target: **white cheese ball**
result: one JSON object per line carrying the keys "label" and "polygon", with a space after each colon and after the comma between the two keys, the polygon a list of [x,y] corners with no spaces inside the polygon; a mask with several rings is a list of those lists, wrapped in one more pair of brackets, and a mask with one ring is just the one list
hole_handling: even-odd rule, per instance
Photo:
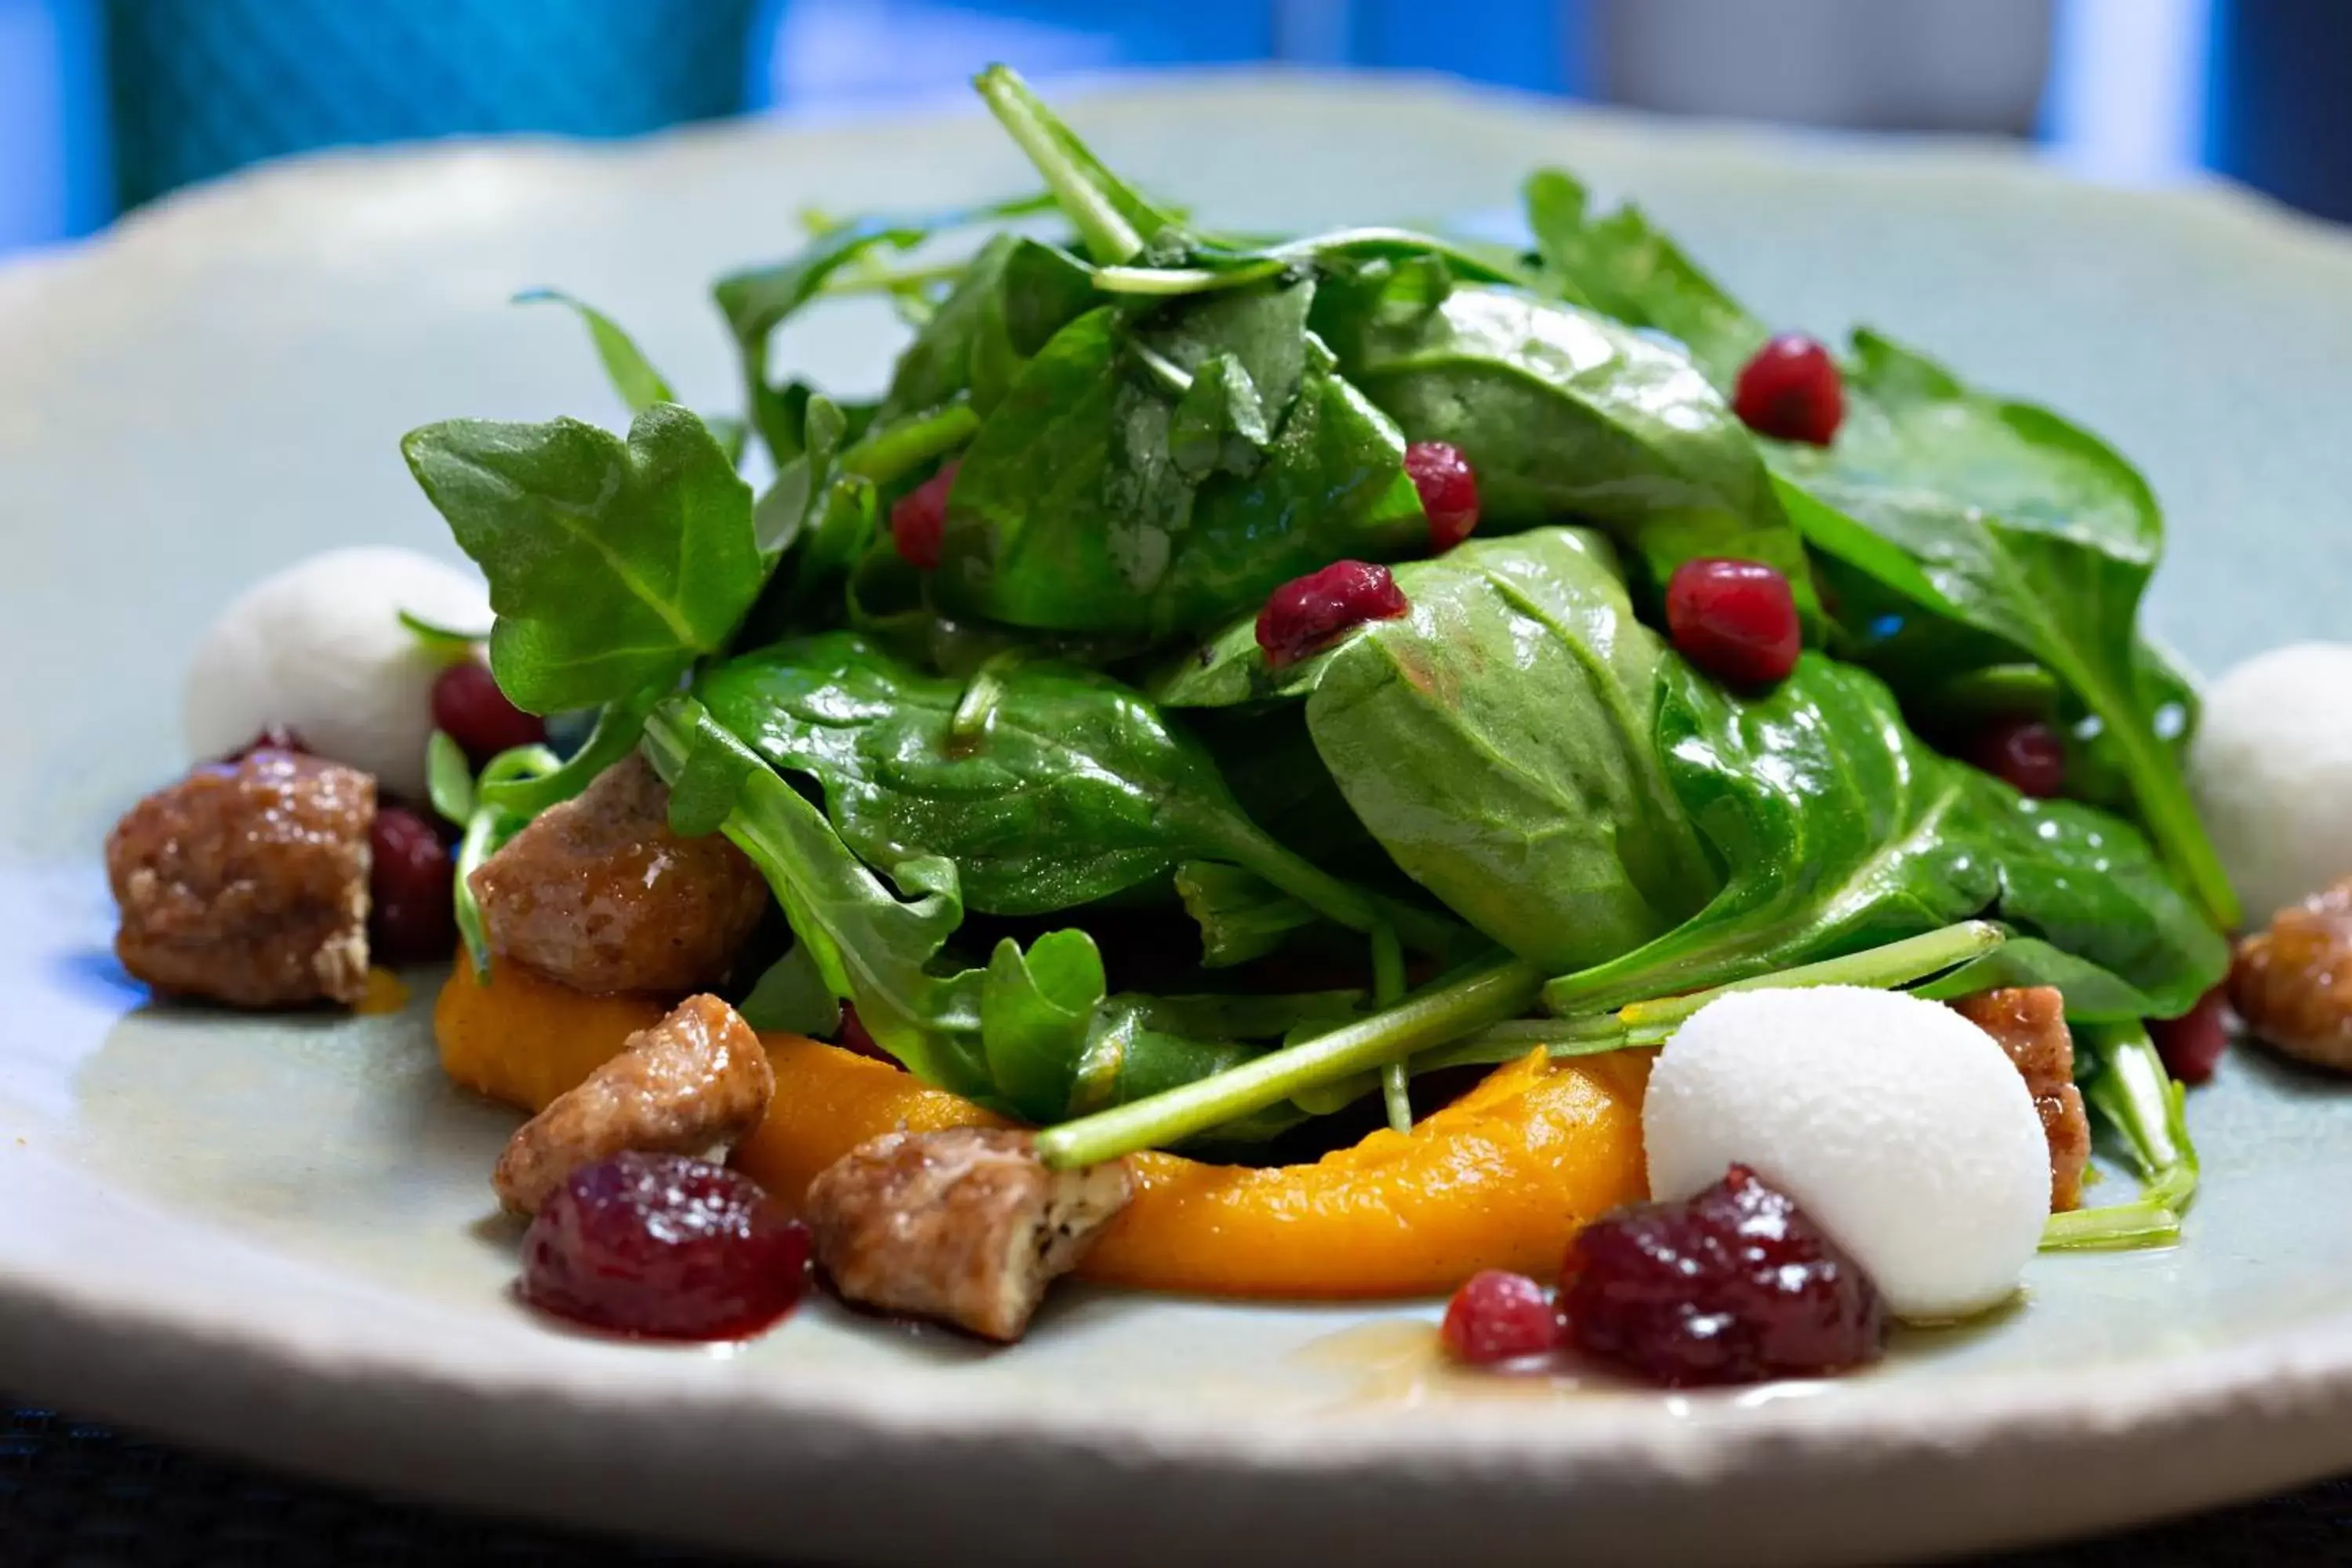
{"label": "white cheese ball", "polygon": [[2189,763],[2189,783],[2210,837],[2251,925],[2263,925],[2277,911],[2352,874],[2352,644],[2304,643],[2271,650],[2237,667],[2208,691]]}
{"label": "white cheese ball", "polygon": [[487,629],[492,616],[485,588],[475,576],[409,550],[362,546],[320,554],[264,579],[230,604],[200,641],[186,676],[183,710],[184,740],[193,760],[210,760],[238,749],[270,723],[290,728],[314,752],[375,775],[384,791],[420,800],[425,794],[425,749],[433,727],[430,689],[443,665],[398,618],[404,610],[438,626],[467,631]]}
{"label": "white cheese ball", "polygon": [[2038,1245],[2049,1206],[2051,1173],[2047,1142],[2024,1079],[1992,1037],[1948,1007],[1897,993],[1838,986],[1732,993],[1706,1005],[1666,1043],[1653,1069],[1643,1115],[1650,1182],[1655,1198],[1679,1201],[1722,1180],[1731,1164],[1745,1164],[1788,1195],[1864,1269],[1896,1316],[1914,1321],[1948,1321],[1980,1312],[2011,1296]]}

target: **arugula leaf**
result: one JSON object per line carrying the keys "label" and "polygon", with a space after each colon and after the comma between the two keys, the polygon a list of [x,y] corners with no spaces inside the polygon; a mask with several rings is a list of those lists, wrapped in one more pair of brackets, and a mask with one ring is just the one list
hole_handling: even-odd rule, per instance
{"label": "arugula leaf", "polygon": [[765,970],[736,1009],[756,1031],[782,1032],[830,1039],[839,1031],[842,1016],[841,1003],[831,992],[809,946],[797,942]]}
{"label": "arugula leaf", "polygon": [[1597,314],[1497,287],[1455,286],[1426,310],[1318,313],[1348,377],[1415,440],[1440,440],[1457,447],[1478,475],[1482,530],[1496,531],[1575,518],[1611,529],[1661,584],[1687,559],[1723,555],[1767,563],[1784,573],[1808,615],[1816,612],[1802,542],[1782,514],[1750,436],[1717,394],[1683,355]]}
{"label": "arugula leaf", "polygon": [[662,403],[636,416],[626,441],[570,418],[541,425],[453,421],[413,430],[402,442],[409,468],[467,553],[484,570],[498,618],[490,642],[491,665],[502,691],[521,708],[538,713],[592,706],[675,681],[695,658],[722,650],[759,593],[767,570],[754,542],[750,490],[698,416]]}
{"label": "arugula leaf", "polygon": [[[1403,443],[1394,426],[1332,370],[1328,356],[1301,324],[1313,285],[1300,281],[1178,301],[1132,324],[1109,306],[1088,312],[1062,330],[1024,369],[968,449],[951,493],[935,590],[946,609],[1037,629],[1160,635],[1218,624],[1290,578],[1341,557],[1391,558],[1426,542],[1426,521],[1402,465]],[[1170,448],[1177,408],[1200,365],[1230,352],[1249,372],[1274,437],[1252,474],[1211,473],[1194,484]]]}
{"label": "arugula leaf", "polygon": [[515,303],[552,302],[571,308],[588,329],[594,350],[614,387],[633,416],[657,404],[679,402],[667,381],[651,363],[629,334],[604,312],[568,294],[549,288],[520,292],[514,297]]}
{"label": "arugula leaf", "polygon": [[994,669],[995,695],[985,729],[962,738],[955,731],[964,684],[922,673],[856,633],[835,631],[739,657],[705,673],[696,691],[711,716],[777,768],[813,773],[823,786],[829,816],[843,837],[866,862],[889,868],[928,855],[950,860],[972,907],[1000,914],[1040,913],[1087,903],[1168,875],[1181,859],[1214,857],[1247,868],[1342,924],[1363,931],[1385,921],[1402,922],[1422,945],[1446,946],[1450,923],[1387,908],[1276,844],[1242,813],[1201,747],[1137,692],[1095,672],[1038,660]]}

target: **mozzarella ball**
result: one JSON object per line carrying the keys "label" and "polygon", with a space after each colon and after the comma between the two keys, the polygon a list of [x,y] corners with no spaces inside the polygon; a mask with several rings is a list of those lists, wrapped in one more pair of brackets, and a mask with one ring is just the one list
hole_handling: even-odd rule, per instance
{"label": "mozzarella ball", "polygon": [[2352,644],[2304,643],[2271,650],[2239,666],[2209,690],[2189,761],[2189,782],[2205,824],[2251,925],[2265,924],[2275,912],[2352,874]]}
{"label": "mozzarella ball", "polygon": [[1733,993],[1710,1003],[1682,1026],[1655,1059],[1643,1114],[1651,1189],[1659,1200],[1681,1200],[1721,1180],[1731,1164],[1745,1164],[1788,1195],[1860,1264],[1899,1318],[1946,1321],[1980,1312],[2011,1296],[2038,1247],[2052,1184],[2047,1143],[2025,1080],[1990,1037],[1946,1006],[1897,993],[1834,986]]}
{"label": "mozzarella ball", "polygon": [[425,751],[433,725],[430,693],[442,664],[398,618],[404,610],[434,624],[462,630],[486,629],[492,616],[484,585],[473,575],[408,550],[362,546],[322,553],[268,577],[235,600],[202,637],[189,668],[183,702],[184,736],[193,760],[212,760],[242,747],[270,723],[290,728],[313,752],[375,775],[383,790],[416,800],[425,794]]}

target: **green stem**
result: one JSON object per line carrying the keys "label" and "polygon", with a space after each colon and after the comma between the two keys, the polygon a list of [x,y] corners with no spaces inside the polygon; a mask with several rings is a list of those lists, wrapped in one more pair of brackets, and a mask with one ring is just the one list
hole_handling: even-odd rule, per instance
{"label": "green stem", "polygon": [[989,657],[971,678],[950,719],[948,732],[950,746],[969,748],[985,737],[1003,697],[1005,675],[1026,661],[1026,650],[1010,647]]}
{"label": "green stem", "polygon": [[1097,268],[1091,276],[1095,288],[1103,292],[1126,296],[1160,297],[1187,296],[1243,287],[1279,275],[1293,264],[1283,257],[1269,257],[1225,268],[1154,268],[1114,265]]}
{"label": "green stem", "polygon": [[[1374,1006],[1382,1010],[1402,1000],[1407,989],[1402,947],[1393,927],[1384,923],[1374,930],[1371,943]],[[1410,1133],[1413,1121],[1410,1095],[1411,1068],[1404,1058],[1385,1063],[1380,1071],[1386,1112],[1392,1131]]]}
{"label": "green stem", "polygon": [[1044,1131],[1036,1136],[1035,1150],[1049,1166],[1059,1170],[1094,1164],[1149,1148],[1164,1147],[1278,1103],[1315,1086],[1379,1067],[1527,1010],[1541,987],[1542,972],[1521,960],[1499,954],[1380,1012],[1248,1061],[1223,1073]]}
{"label": "green stem", "polygon": [[1039,105],[1018,78],[1003,66],[992,66],[976,79],[977,89],[997,120],[1035,167],[1097,264],[1126,264],[1143,249],[1145,242],[1108,195],[1089,179],[1078,162],[1071,157]]}
{"label": "green stem", "polygon": [[838,469],[884,486],[927,462],[944,456],[966,444],[980,427],[980,418],[966,402],[958,401],[921,416],[899,421],[870,432],[840,455]]}
{"label": "green stem", "polygon": [[2000,927],[1989,921],[1965,921],[1868,950],[1737,981],[1690,994],[1628,1004],[1616,1016],[1637,1038],[1655,1035],[1659,1042],[1679,1024],[1721,995],[1748,990],[1798,988],[1838,984],[1892,990],[1965,963],[2000,947],[2008,938]]}
{"label": "green stem", "polygon": [[2100,1065],[2085,1086],[2085,1099],[2123,1135],[2145,1184],[2137,1199],[2126,1204],[2055,1215],[2046,1223],[2042,1246],[2046,1249],[2112,1249],[2170,1245],[2180,1237],[2181,1216],[2195,1196],[2200,1176],[2200,1163],[2185,1122],[2185,1087],[2169,1078],[2143,1025],[2084,1026],[2080,1038]]}
{"label": "green stem", "polygon": [[1369,935],[1382,925],[1391,926],[1407,945],[1421,952],[1441,954],[1454,951],[1462,931],[1453,921],[1368,892],[1328,872],[1284,847],[1250,823],[1237,829],[1225,824],[1202,835],[1203,848],[1253,872],[1339,925]]}

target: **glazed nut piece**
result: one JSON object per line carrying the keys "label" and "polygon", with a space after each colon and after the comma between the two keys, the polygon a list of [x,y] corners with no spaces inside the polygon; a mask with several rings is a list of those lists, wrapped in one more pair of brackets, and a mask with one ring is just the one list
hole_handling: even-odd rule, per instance
{"label": "glazed nut piece", "polygon": [[2341,1072],[2352,1072],[2352,877],[2278,913],[2268,929],[2240,943],[2228,984],[2231,1002],[2251,1033],[2288,1055],[2309,1064]]}
{"label": "glazed nut piece", "polygon": [[2052,1212],[2065,1212],[2080,1205],[2082,1179],[2091,1151],[2091,1134],[2084,1100],[2074,1080],[2074,1052],[2061,990],[2051,986],[1998,988],[1958,1000],[1952,1006],[1997,1042],[2025,1079],[2050,1147],[2052,1176]]}
{"label": "glazed nut piece", "polygon": [[1065,1172],[1051,1171],[1037,1158],[1028,1133],[999,1129],[960,1128],[929,1132],[887,1134],[858,1146],[819,1174],[808,1188],[804,1216],[814,1234],[816,1257],[844,1298],[880,1310],[941,1320],[983,1338],[1007,1342],[1020,1339],[1052,1280],[1079,1263],[1099,1232],[1130,1200],[1133,1182],[1124,1161]]}
{"label": "glazed nut piece", "polygon": [[513,1136],[494,1171],[491,1183],[505,1208],[533,1215],[575,1171],[624,1152],[681,1154],[718,1160],[762,1119],[774,1092],[773,1072],[759,1037],[730,1006],[712,995],[688,997],[656,1024],[630,1035],[621,1051],[573,1089],[555,1099]]}
{"label": "glazed nut piece", "polygon": [[114,951],[129,973],[161,991],[256,1008],[361,1000],[367,980],[371,828],[377,812],[374,779],[352,768],[289,751],[261,748],[229,763],[205,765],[142,801],[120,820],[105,844],[109,880],[121,914]]}
{"label": "glazed nut piece", "polygon": [[756,867],[723,837],[680,838],[667,826],[668,792],[643,757],[633,755],[598,777],[580,796],[541,814],[469,877],[491,951],[585,993],[646,991],[674,994],[716,986],[768,905],[770,892]]}

